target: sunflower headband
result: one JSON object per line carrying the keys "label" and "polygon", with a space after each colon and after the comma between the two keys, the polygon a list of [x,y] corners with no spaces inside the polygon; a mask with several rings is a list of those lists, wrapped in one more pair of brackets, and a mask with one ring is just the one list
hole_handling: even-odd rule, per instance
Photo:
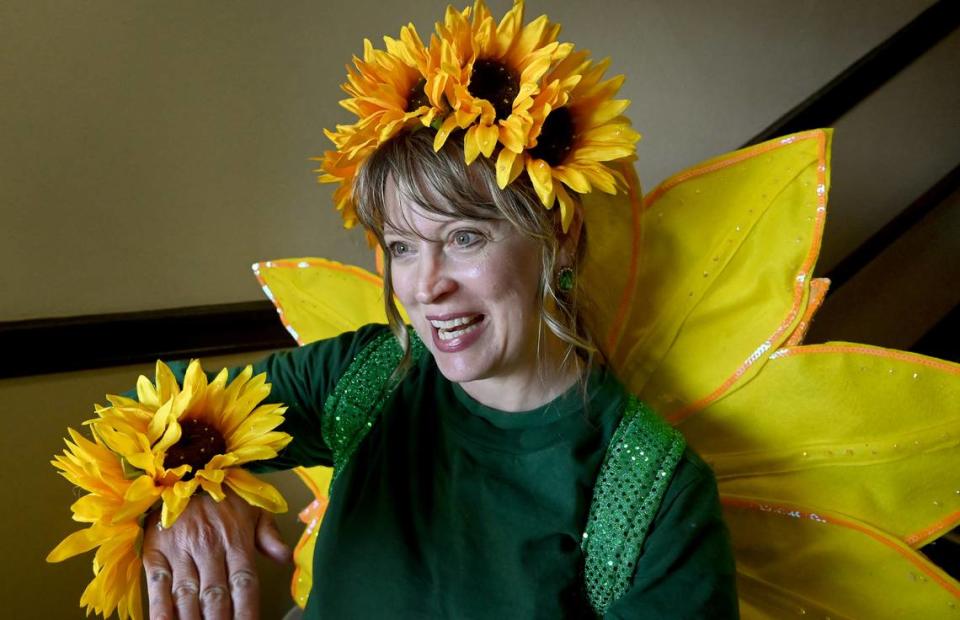
{"label": "sunflower headband", "polygon": [[411,23],[401,29],[398,40],[384,36],[385,50],[378,50],[365,39],[363,59],[355,57],[342,87],[350,97],[340,104],[359,118],[355,123],[324,131],[336,148],[321,156],[320,182],[340,184],[333,197],[348,229],[357,223],[352,181],[364,161],[382,144],[403,131],[421,126],[436,128],[434,147],[438,151],[454,131],[464,131],[464,159],[469,165],[480,156],[495,160],[497,183],[502,190],[525,171],[542,204],[549,210],[559,202],[563,231],[567,230],[575,209],[570,191],[585,195],[595,188],[613,195],[626,185],[622,176],[604,163],[633,158],[639,135],[622,114],[630,101],[613,98],[623,83],[623,75],[603,80],[609,61],[593,62],[586,51],[575,51],[573,44],[557,42],[560,27],[543,16],[523,25],[524,1],[518,0],[497,24],[482,0],[460,11],[448,6],[442,23],[438,22],[427,46]]}

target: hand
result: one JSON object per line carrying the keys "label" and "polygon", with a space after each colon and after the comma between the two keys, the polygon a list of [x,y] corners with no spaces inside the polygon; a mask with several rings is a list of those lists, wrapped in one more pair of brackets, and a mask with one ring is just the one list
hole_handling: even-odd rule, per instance
{"label": "hand", "polygon": [[280,537],[272,517],[266,511],[250,505],[230,491],[220,503],[203,494],[191,499],[186,509],[172,527],[166,530],[158,529],[159,511],[155,511],[145,522],[142,560],[146,575],[151,620],[199,620],[259,619],[259,581],[255,565],[255,548],[280,564],[291,561],[291,553]]}

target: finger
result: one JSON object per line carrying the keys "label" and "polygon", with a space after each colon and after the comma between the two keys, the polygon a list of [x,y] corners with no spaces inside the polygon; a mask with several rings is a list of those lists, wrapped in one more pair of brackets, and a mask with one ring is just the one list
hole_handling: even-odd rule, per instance
{"label": "finger", "polygon": [[254,551],[250,543],[246,545],[231,546],[227,552],[227,566],[230,591],[235,620],[255,620],[259,618],[260,584],[254,561]]}
{"label": "finger", "polygon": [[256,544],[258,549],[265,555],[277,563],[290,563],[292,560],[292,552],[282,539],[273,517],[268,512],[262,512],[258,521],[256,531]]}
{"label": "finger", "polygon": [[199,601],[200,584],[196,567],[190,557],[184,555],[171,560],[171,565],[173,578],[172,585],[172,596],[176,610],[178,620],[201,620]]}
{"label": "finger", "polygon": [[192,554],[199,576],[199,604],[204,620],[230,620],[231,608],[231,597],[227,579],[227,572],[223,555],[219,553],[205,553],[201,550]]}
{"label": "finger", "polygon": [[146,577],[150,620],[174,620],[174,606],[171,594],[172,586],[172,572],[166,558],[162,553],[152,550],[144,550],[142,560]]}

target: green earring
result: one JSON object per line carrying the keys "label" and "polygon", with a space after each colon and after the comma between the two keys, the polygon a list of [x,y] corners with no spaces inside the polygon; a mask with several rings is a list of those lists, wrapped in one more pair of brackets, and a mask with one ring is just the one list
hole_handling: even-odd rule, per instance
{"label": "green earring", "polygon": [[557,280],[559,292],[568,293],[573,290],[575,282],[575,274],[572,268],[566,265],[559,270]]}

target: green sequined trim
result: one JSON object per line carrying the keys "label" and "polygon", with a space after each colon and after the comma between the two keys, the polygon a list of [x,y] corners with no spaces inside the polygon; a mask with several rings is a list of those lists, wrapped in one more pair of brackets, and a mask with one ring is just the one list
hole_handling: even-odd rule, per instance
{"label": "green sequined trim", "polygon": [[658,510],[664,494],[685,447],[683,436],[632,395],[627,404],[623,418],[612,438],[595,486],[587,524],[581,545],[585,556],[585,587],[592,606],[598,615],[603,615],[611,603],[624,594],[630,586],[647,532]]}
{"label": "green sequined trim", "polygon": [[[353,359],[324,404],[324,413],[321,426],[324,439],[332,453],[334,469],[330,487],[331,492],[335,480],[372,427],[384,404],[400,383],[389,379],[402,358],[402,349],[391,331],[386,331],[362,349]],[[412,328],[408,328],[412,358],[415,362],[426,352],[425,347]]]}

